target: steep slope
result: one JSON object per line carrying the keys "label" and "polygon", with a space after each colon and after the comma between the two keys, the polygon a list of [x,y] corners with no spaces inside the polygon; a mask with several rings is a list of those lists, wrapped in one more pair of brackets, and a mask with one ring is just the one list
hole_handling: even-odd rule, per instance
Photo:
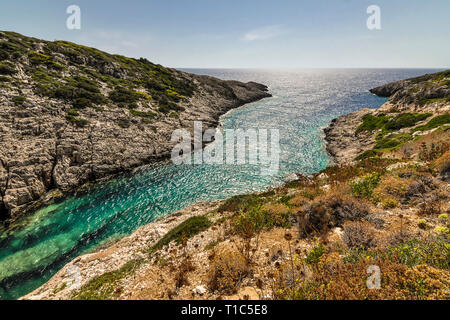
{"label": "steep slope", "polygon": [[[436,73],[390,83],[371,90],[371,92],[383,97],[389,97],[388,101],[378,110],[364,109],[335,119],[329,127],[325,129],[328,153],[335,159],[337,164],[346,164],[351,163],[358,159],[380,156],[390,157],[404,145],[408,142],[414,141],[436,129],[441,128],[450,123],[450,70]],[[402,156],[396,153],[396,157]]]}
{"label": "steep slope", "polygon": [[192,131],[192,121],[203,121],[205,126],[215,126],[220,116],[233,108],[270,96],[266,86],[251,82],[223,81],[212,77],[194,75],[154,64],[145,59],[133,59],[117,55],[113,55],[91,48],[64,41],[50,42],[27,37],[16,33],[3,31],[0,35],[0,220],[16,217],[25,211],[31,203],[39,199],[50,190],[69,191],[89,181],[134,168],[168,156],[172,147],[170,140],[173,129],[186,128]]}

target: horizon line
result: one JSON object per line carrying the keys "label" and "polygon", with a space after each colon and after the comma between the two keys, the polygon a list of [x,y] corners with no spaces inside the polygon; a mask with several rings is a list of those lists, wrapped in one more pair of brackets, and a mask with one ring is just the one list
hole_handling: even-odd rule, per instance
{"label": "horizon line", "polygon": [[176,69],[185,69],[212,70],[216,69],[229,70],[237,69],[252,70],[347,70],[352,69],[356,70],[367,69],[379,70],[384,69],[399,69],[397,70],[406,69],[420,69],[439,70],[441,69],[446,70],[450,69],[450,67],[434,67],[436,66],[430,67],[182,67],[176,66],[178,67],[167,66],[165,67]]}

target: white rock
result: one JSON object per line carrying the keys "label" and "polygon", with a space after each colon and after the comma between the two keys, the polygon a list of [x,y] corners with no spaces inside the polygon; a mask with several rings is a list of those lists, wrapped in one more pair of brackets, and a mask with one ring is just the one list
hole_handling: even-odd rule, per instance
{"label": "white rock", "polygon": [[200,285],[198,286],[192,290],[195,294],[201,295],[201,296],[205,294],[207,290],[203,285]]}
{"label": "white rock", "polygon": [[344,232],[342,228],[338,227],[334,228],[332,231],[333,233],[338,235],[341,236],[345,233]]}
{"label": "white rock", "polygon": [[322,173],[316,178],[320,179],[320,180],[329,178],[329,177],[326,173]]}

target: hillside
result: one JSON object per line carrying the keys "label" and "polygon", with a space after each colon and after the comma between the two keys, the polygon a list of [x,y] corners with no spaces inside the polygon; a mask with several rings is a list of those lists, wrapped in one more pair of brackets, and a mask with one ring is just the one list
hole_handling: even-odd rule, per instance
{"label": "hillside", "polygon": [[328,152],[334,157],[337,164],[353,163],[355,160],[377,156],[390,157],[410,157],[412,152],[417,156],[418,150],[408,150],[411,143],[433,131],[443,127],[450,122],[450,70],[433,74],[428,74],[420,77],[398,81],[371,90],[372,93],[389,98],[388,102],[376,110],[364,109],[335,119],[329,128],[325,129]]}
{"label": "hillside", "polygon": [[37,207],[44,198],[60,197],[89,181],[99,179],[168,157],[172,148],[170,141],[173,130],[181,128],[192,130],[194,120],[202,120],[205,126],[217,126],[219,117],[231,109],[270,96],[266,86],[251,82],[223,81],[212,77],[194,75],[156,65],[143,58],[133,59],[64,41],[49,42],[24,36],[17,33],[2,31],[0,37],[0,138],[2,145],[0,152],[0,220],[15,218],[27,211]]}
{"label": "hillside", "polygon": [[[423,77],[421,83],[406,81],[384,86],[391,89],[374,89],[377,93],[392,97],[378,110],[365,109],[336,119],[326,131],[328,146],[334,156],[336,164],[311,177],[302,176],[285,186],[262,193],[239,196],[224,200],[200,203],[140,228],[133,234],[97,251],[77,258],[63,268],[47,283],[23,299],[286,299],[336,300],[347,299],[450,299],[450,234],[449,205],[450,139],[447,95],[420,104],[424,96],[413,98],[404,95],[412,85],[426,92],[430,82],[440,80],[439,85],[430,91],[439,90],[448,77],[448,72]],[[366,284],[377,267],[380,272],[379,289],[369,289]],[[75,266],[80,272],[80,288],[73,284],[69,270]]]}

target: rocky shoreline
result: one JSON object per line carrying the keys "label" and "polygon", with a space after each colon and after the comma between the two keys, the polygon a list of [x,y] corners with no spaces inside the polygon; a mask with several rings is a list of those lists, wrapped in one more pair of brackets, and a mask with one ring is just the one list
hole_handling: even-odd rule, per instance
{"label": "rocky shoreline", "polygon": [[362,117],[373,112],[369,109],[364,109],[333,119],[331,124],[326,128],[324,130],[325,135],[324,139],[326,144],[326,150],[336,165],[343,165],[350,164],[353,162],[357,155],[372,148],[374,146],[374,142],[370,135],[355,135],[355,132],[361,122]]}
{"label": "rocky shoreline", "polygon": [[[207,214],[216,209],[224,201],[201,202],[164,217],[156,221],[141,227],[130,235],[121,239],[115,244],[107,245],[106,248],[100,249],[95,252],[78,257],[67,264],[59,271],[45,284],[32,292],[21,298],[25,300],[58,299],[70,299],[75,291],[93,279],[105,273],[119,269],[127,263],[133,260],[145,257],[145,252],[168,232],[176,226],[190,218]],[[74,283],[60,290],[56,290],[72,278],[73,270],[76,270],[80,280],[79,284]]]}
{"label": "rocky shoreline", "polygon": [[0,91],[0,138],[2,145],[0,152],[0,221],[16,219],[28,211],[33,211],[46,200],[56,195],[62,196],[85,184],[167,158],[172,150],[171,134],[174,130],[183,128],[193,132],[193,121],[203,121],[203,127],[216,127],[220,116],[232,109],[271,96],[266,85],[251,82],[225,81],[212,77],[191,74],[153,64],[145,59],[131,59],[66,42],[50,42],[27,37],[9,32],[0,32],[0,41],[2,48],[1,72]]}

